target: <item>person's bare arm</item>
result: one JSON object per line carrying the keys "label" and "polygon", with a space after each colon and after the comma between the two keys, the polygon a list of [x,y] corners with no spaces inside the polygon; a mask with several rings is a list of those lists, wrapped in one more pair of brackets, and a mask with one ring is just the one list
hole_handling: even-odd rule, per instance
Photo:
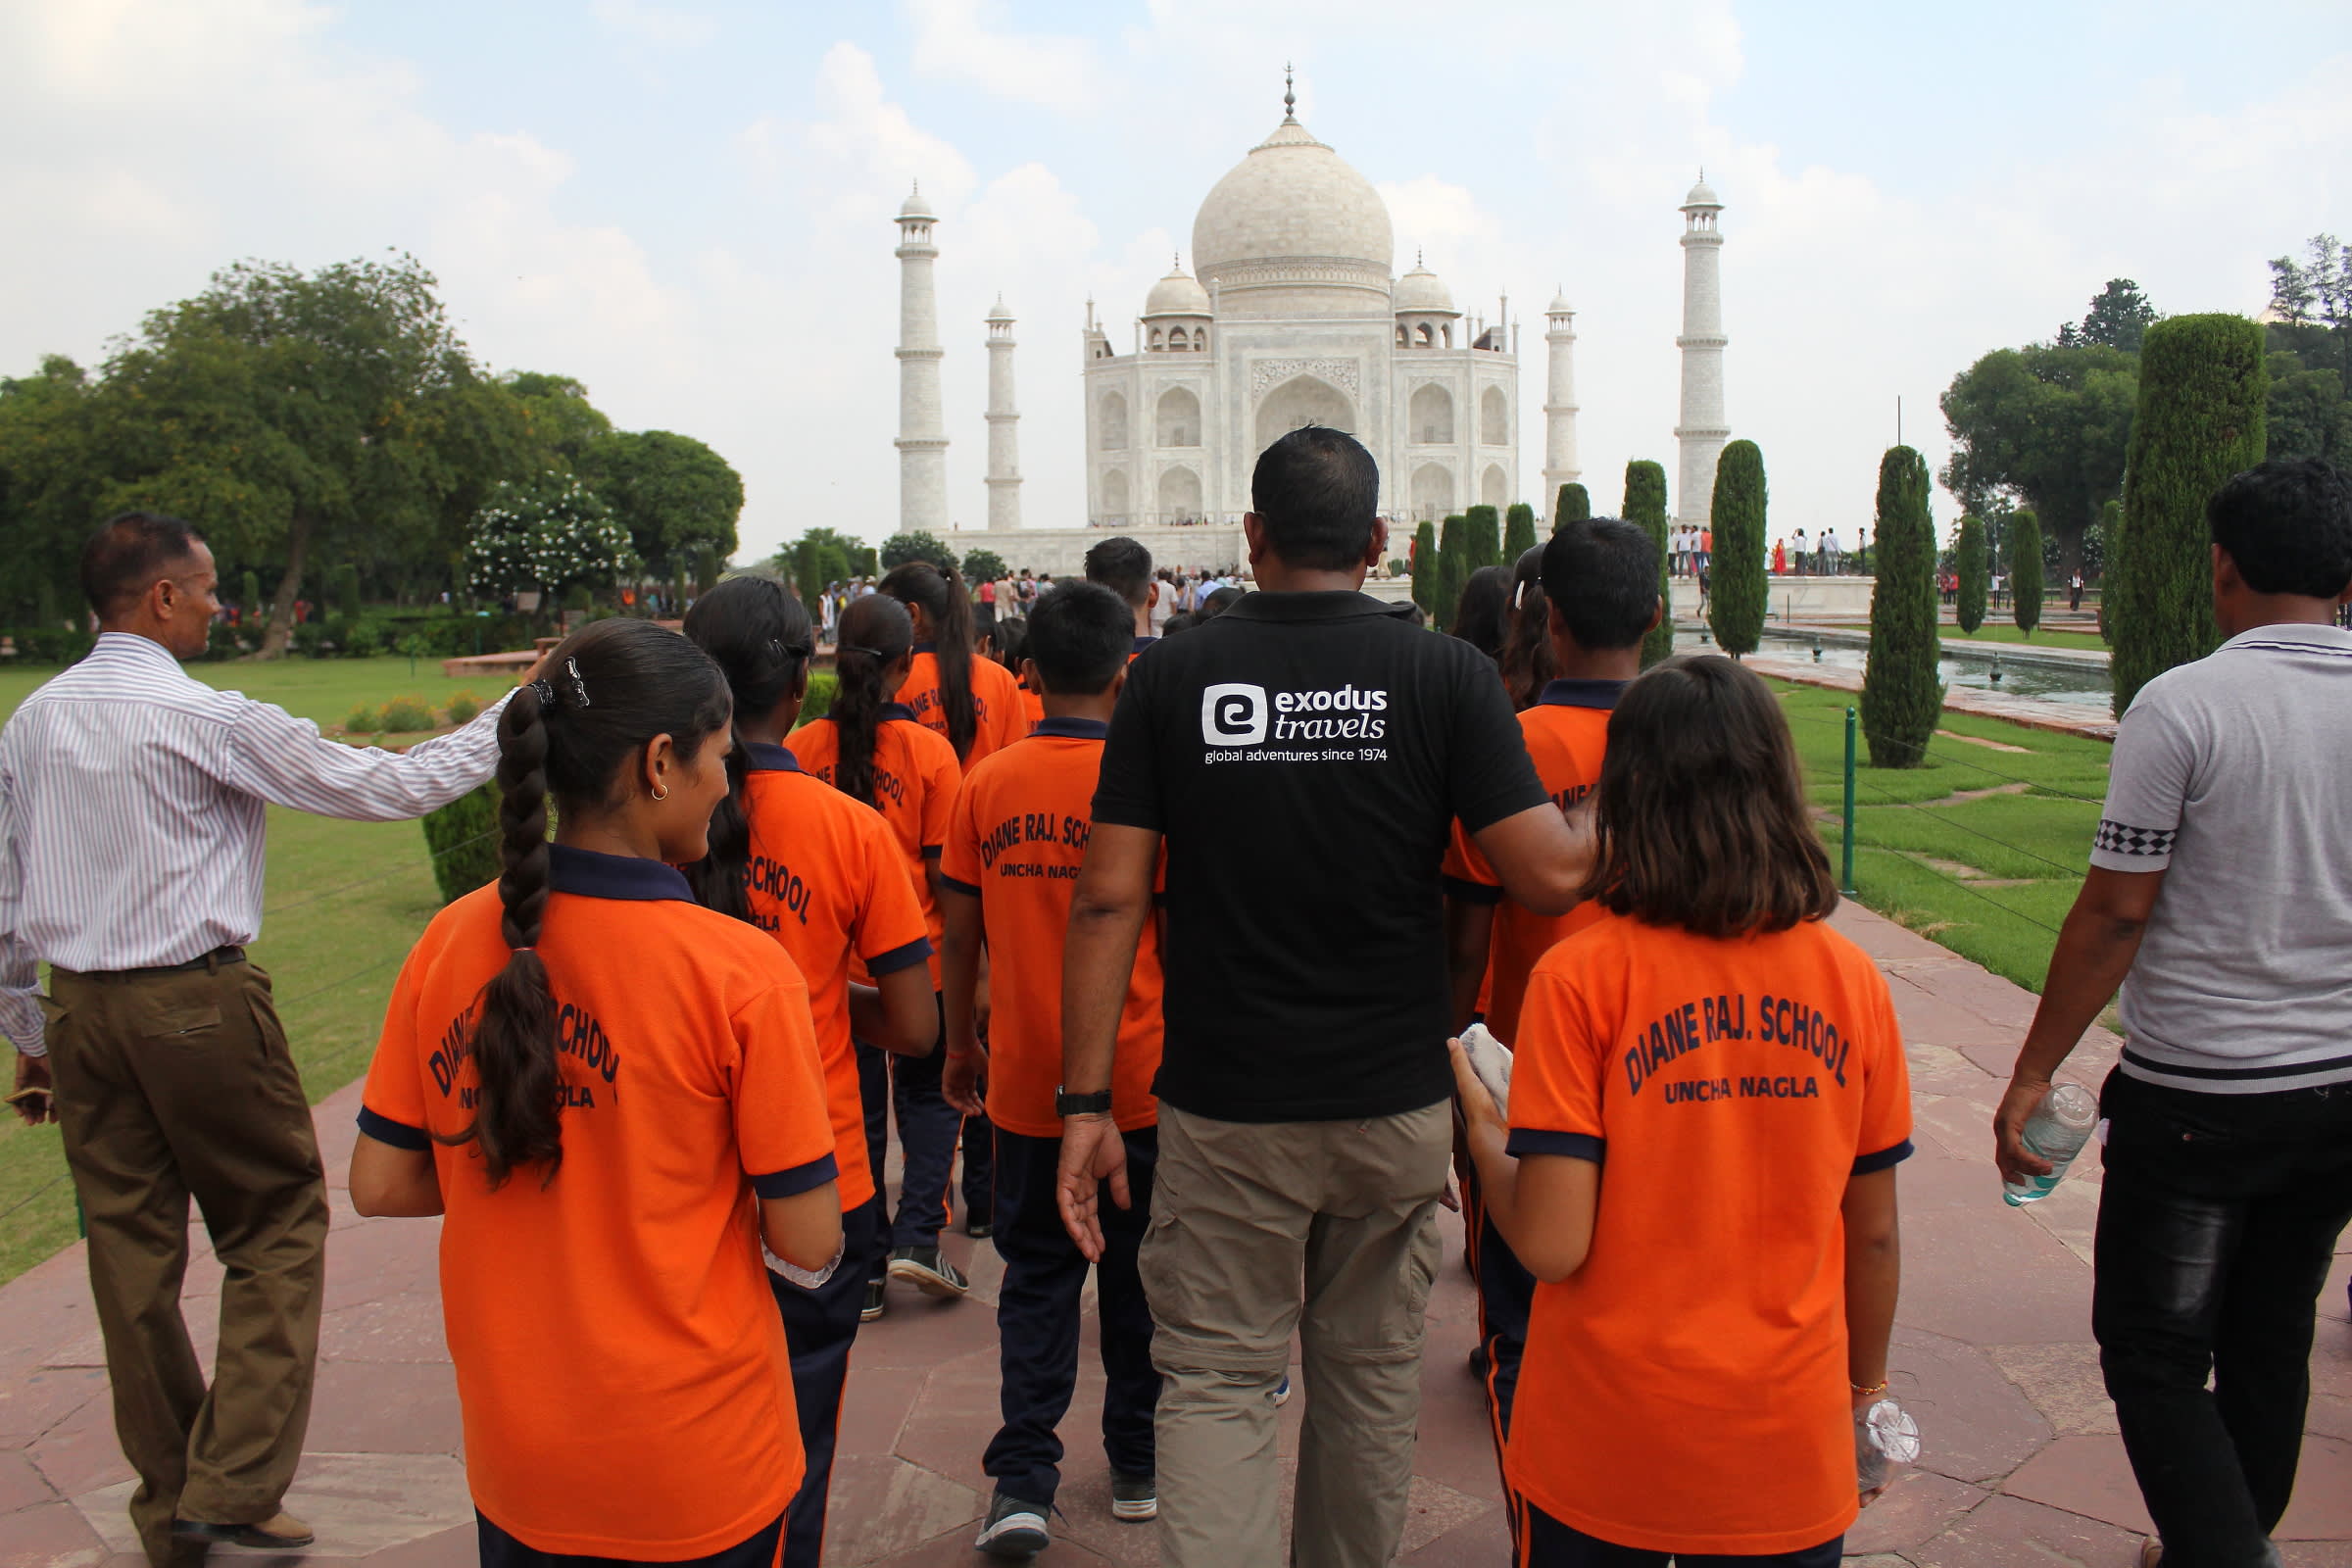
{"label": "person's bare arm", "polygon": [[949,886],[940,896],[944,925],[942,970],[946,1021],[942,1093],[949,1102],[966,1114],[983,1114],[977,1088],[986,1057],[979,1036],[976,1003],[984,939],[981,899]]}
{"label": "person's bare arm", "polygon": [[1850,1382],[1856,1391],[1876,1389],[1886,1382],[1888,1346],[1899,1295],[1900,1253],[1895,1166],[1850,1177],[1841,1202],[1844,1236],[1844,1290]]}
{"label": "person's bare arm", "polygon": [[940,1031],[938,1006],[930,982],[928,962],[920,962],[876,977],[874,986],[850,986],[850,1007],[854,1038],[899,1055],[927,1056],[938,1043]]}
{"label": "person's bare arm", "polygon": [[[1074,1095],[1105,1091],[1111,1086],[1118,1026],[1144,922],[1151,917],[1161,834],[1146,829],[1099,821],[1094,825],[1073,897],[1063,962],[1063,1087]],[[1108,1115],[1065,1117],[1057,1185],[1059,1204],[1065,1224],[1087,1258],[1100,1259],[1103,1245],[1097,1210],[1099,1184],[1108,1182],[1115,1204],[1129,1206],[1124,1145]]]}
{"label": "person's bare arm", "polygon": [[2023,1149],[2022,1126],[2051,1086],[2052,1076],[2116,993],[2132,964],[2162,889],[2165,871],[2123,872],[2092,865],[2063,925],[2049,964],[2045,987],[1995,1118],[1995,1160],[2006,1182],[2049,1174],[2050,1164]]}
{"label": "person's bare arm", "polygon": [[356,1140],[348,1175],[348,1188],[355,1210],[367,1217],[434,1217],[444,1212],[444,1200],[431,1152],[400,1149],[363,1133]]}
{"label": "person's bare arm", "polygon": [[1590,808],[1567,815],[1547,802],[1496,821],[1472,835],[1510,899],[1540,914],[1558,916],[1574,907],[1593,862],[1594,847]]}
{"label": "person's bare arm", "polygon": [[760,1200],[761,1237],[768,1250],[783,1260],[813,1274],[833,1262],[841,1248],[843,1236],[837,1183],[828,1180],[819,1186],[785,1198]]}
{"label": "person's bare arm", "polygon": [[1477,1010],[1478,997],[1488,969],[1494,906],[1448,895],[1445,902],[1446,931],[1452,1003],[1451,1027],[1457,1033],[1469,1026]]}

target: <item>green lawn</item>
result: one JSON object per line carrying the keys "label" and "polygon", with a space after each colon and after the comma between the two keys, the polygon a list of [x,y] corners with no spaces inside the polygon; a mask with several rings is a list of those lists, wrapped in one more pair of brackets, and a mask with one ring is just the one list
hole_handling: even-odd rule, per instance
{"label": "green lawn", "polygon": [[[253,950],[254,960],[270,972],[292,1049],[315,1102],[364,1073],[399,963],[439,905],[421,829],[415,823],[364,824],[330,820],[273,808],[269,815],[269,863],[262,937]],[[417,694],[438,707],[462,690],[490,701],[511,684],[503,679],[444,681],[436,664],[420,661],[414,676],[405,658],[190,665],[200,678],[280,704],[301,716],[335,724],[354,707]],[[11,1118],[0,1124],[0,1282],[13,1277],[74,1238],[74,1205],[55,1126],[28,1131]],[[0,719],[53,671],[0,670]]]}
{"label": "green lawn", "polygon": [[[1855,883],[1860,902],[2027,988],[2040,990],[2057,931],[2081,885],[2106,784],[2109,745],[1946,711],[1922,767],[1889,771],[1869,767],[1867,740],[1858,741]],[[1831,814],[1822,825],[1835,863],[1840,853],[1844,710],[1855,701],[1852,694],[1777,683],[1803,762],[1809,799]],[[1994,741],[2000,749],[1974,745],[1953,735]]]}
{"label": "green lawn", "polygon": [[1946,624],[1941,631],[1946,639],[1967,643],[2026,644],[2072,650],[2105,651],[2108,645],[2096,633],[2041,627],[2029,637],[2004,615],[1997,619],[1989,615],[1975,634],[1962,633],[1956,625]]}

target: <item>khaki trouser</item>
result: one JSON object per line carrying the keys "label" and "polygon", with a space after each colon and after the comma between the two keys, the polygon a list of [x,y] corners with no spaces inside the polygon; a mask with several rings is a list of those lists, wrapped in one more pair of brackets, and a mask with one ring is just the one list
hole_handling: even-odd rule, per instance
{"label": "khaki trouser", "polygon": [[1440,1255],[1434,1212],[1446,1180],[1452,1141],[1450,1106],[1445,1103],[1370,1121],[1248,1124],[1216,1121],[1161,1106],[1159,1166],[1140,1269],[1155,1324],[1152,1357],[1165,1379],[1156,1416],[1159,1547],[1166,1568],[1281,1568],[1275,1396],[1295,1329],[1302,1342],[1304,1415],[1298,1457],[1291,1562],[1301,1568],[1387,1568],[1401,1540],[1415,1447],[1425,1306]]}
{"label": "khaki trouser", "polygon": [[[300,1456],[313,1396],[328,1210],[312,1117],[262,970],[241,962],[110,976],[53,971],[46,1033],[66,1152],[87,1221],[89,1272],[109,1368],[119,1440],[141,1481],[128,1509],[153,1563],[191,1556],[169,1537],[172,1517],[225,1524],[264,1522],[277,1512]],[[209,1391],[179,1309],[192,1196],[224,1268],[215,1375]]]}

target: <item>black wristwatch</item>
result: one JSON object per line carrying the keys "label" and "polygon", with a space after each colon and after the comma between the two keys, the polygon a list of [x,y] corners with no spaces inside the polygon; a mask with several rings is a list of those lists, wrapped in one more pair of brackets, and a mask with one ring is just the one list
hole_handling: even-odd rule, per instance
{"label": "black wristwatch", "polygon": [[1054,1098],[1055,1112],[1057,1116],[1109,1113],[1112,1107],[1112,1093],[1107,1090],[1093,1093],[1073,1094],[1057,1086]]}

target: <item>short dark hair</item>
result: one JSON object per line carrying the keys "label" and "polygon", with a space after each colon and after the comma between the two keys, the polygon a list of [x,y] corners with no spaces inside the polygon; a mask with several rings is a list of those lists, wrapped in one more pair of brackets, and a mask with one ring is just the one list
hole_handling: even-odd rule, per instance
{"label": "short dark hair", "polygon": [[79,566],[82,591],[91,609],[104,619],[127,611],[168,569],[192,554],[200,539],[191,525],[180,518],[150,511],[127,511],[109,518],[91,534],[83,549]]}
{"label": "short dark hair", "polygon": [[1451,634],[1475,647],[1490,659],[1497,659],[1503,643],[1511,598],[1512,570],[1500,565],[1489,565],[1473,571],[1463,585],[1454,608]]}
{"label": "short dark hair", "polygon": [[1067,581],[1042,595],[1030,612],[1025,657],[1036,662],[1040,681],[1047,693],[1062,696],[1093,696],[1105,691],[1134,652],[1133,612],[1109,588],[1090,581]]}
{"label": "short dark hair", "polygon": [[1214,618],[1228,611],[1246,596],[1246,591],[1235,585],[1227,584],[1212,591],[1203,598],[1196,615],[1199,620]]}
{"label": "short dark hair", "polygon": [[1541,571],[1544,596],[1579,646],[1593,651],[1623,649],[1642,641],[1659,603],[1657,547],[1645,528],[1623,519],[1603,516],[1574,521],[1558,530],[1544,547]]}
{"label": "short dark hair", "polygon": [[2337,599],[2352,582],[2352,483],[2341,470],[2322,459],[2276,459],[2234,475],[2207,502],[2206,515],[2212,541],[2230,555],[2246,584],[2256,592]]}
{"label": "short dark hair", "polygon": [[1776,931],[1830,914],[1838,899],[1825,850],[1806,807],[1795,750],[1780,704],[1760,676],[1721,655],[1670,659],[1638,678],[1621,695],[1609,720],[1597,796],[1595,859],[1582,895],[1620,914],[1711,938]]}
{"label": "short dark hair", "polygon": [[1152,580],[1152,559],[1149,549],[1135,539],[1119,536],[1099,542],[1087,551],[1083,560],[1086,579],[1111,589],[1132,609],[1142,609],[1147,604]]}
{"label": "short dark hair", "polygon": [[1200,623],[1200,618],[1196,613],[1189,612],[1178,612],[1170,614],[1162,627],[1162,634],[1163,639],[1194,628]]}
{"label": "short dark hair", "polygon": [[1345,570],[1363,561],[1370,544],[1377,514],[1379,478],[1377,466],[1369,452],[1348,432],[1309,424],[1287,433],[1263,451],[1254,466],[1251,487],[1252,510],[1261,521],[1267,546],[1290,566],[1306,570]]}

